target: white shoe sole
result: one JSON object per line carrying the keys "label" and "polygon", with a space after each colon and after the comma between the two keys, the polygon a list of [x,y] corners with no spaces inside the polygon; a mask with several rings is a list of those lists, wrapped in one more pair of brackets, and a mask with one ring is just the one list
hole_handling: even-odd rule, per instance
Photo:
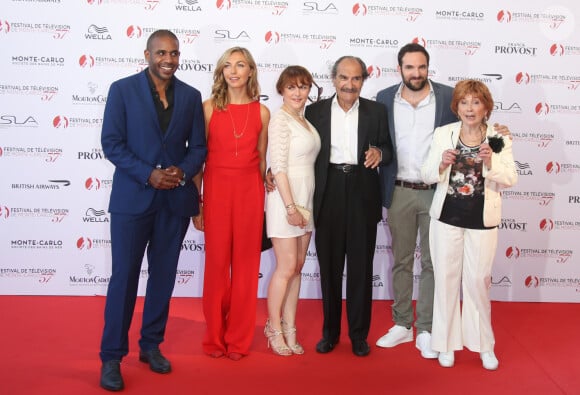
{"label": "white shoe sole", "polygon": [[376,342],[376,346],[384,348],[391,348],[401,344],[411,342],[413,341],[413,337],[411,335],[410,337],[404,338],[398,341],[393,343],[393,342],[382,341],[382,337]]}

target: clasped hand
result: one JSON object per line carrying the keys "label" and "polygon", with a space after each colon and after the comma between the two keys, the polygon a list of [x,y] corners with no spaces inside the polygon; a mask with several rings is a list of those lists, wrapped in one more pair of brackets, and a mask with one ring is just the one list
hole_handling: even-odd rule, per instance
{"label": "clasped hand", "polygon": [[181,185],[180,183],[184,176],[184,174],[182,170],[175,166],[171,166],[165,169],[154,169],[151,173],[148,182],[153,188],[158,189],[166,190],[173,189]]}
{"label": "clasped hand", "polygon": [[379,164],[381,160],[381,151],[377,148],[373,147],[369,147],[369,148],[365,153],[365,159],[364,166],[367,168],[376,168]]}

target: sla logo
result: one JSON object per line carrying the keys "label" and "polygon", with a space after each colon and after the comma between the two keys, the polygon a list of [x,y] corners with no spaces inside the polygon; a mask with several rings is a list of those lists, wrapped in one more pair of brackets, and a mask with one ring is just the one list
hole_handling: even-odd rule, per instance
{"label": "sla logo", "polygon": [[528,288],[537,288],[539,285],[539,279],[537,276],[533,276],[529,275],[531,276],[527,276],[524,282],[524,285]]}
{"label": "sla logo", "polygon": [[512,259],[512,258],[515,259],[519,258],[520,254],[520,250],[519,248],[514,246],[511,246],[507,248],[505,254],[507,258]]}
{"label": "sla logo", "polygon": [[355,3],[352,8],[352,11],[353,15],[358,16],[364,16],[366,15],[368,10],[366,5],[363,3]]}
{"label": "sla logo", "polygon": [[554,222],[550,219],[549,218],[545,218],[540,221],[539,226],[540,230],[545,231],[549,231],[553,230],[554,226]]}
{"label": "sla logo", "polygon": [[379,66],[373,65],[371,65],[367,67],[367,71],[369,75],[370,78],[379,78],[381,75],[381,70]]}
{"label": "sla logo", "polygon": [[497,15],[497,18],[498,22],[503,23],[510,23],[512,19],[512,15],[510,11],[506,10],[500,10]]}
{"label": "sla logo", "polygon": [[67,117],[66,116],[58,115],[54,117],[52,122],[53,126],[53,127],[58,129],[60,128],[64,129],[68,128],[69,124],[69,121]]}
{"label": "sla logo", "polygon": [[76,245],[79,250],[87,250],[91,249],[93,244],[91,239],[89,238],[81,237],[77,240]]}
{"label": "sla logo", "polygon": [[529,74],[525,72],[520,72],[516,74],[515,80],[517,84],[529,84],[531,80],[531,78]]}
{"label": "sla logo", "polygon": [[85,188],[88,190],[99,190],[101,186],[101,182],[98,178],[94,178],[90,177],[91,178],[87,178],[85,182]]}
{"label": "sla logo", "polygon": [[94,66],[95,62],[94,58],[90,55],[82,55],[79,59],[79,65],[83,68],[91,68]]}
{"label": "sla logo", "polygon": [[229,10],[231,7],[231,0],[217,0],[216,5],[216,7],[220,10]]}
{"label": "sla logo", "polygon": [[4,206],[0,206],[0,218],[5,218],[5,219],[9,217],[10,215],[10,210],[8,207]]}
{"label": "sla logo", "polygon": [[541,116],[544,115],[548,115],[550,111],[550,107],[548,103],[540,102],[536,104],[535,109],[536,114]]}
{"label": "sla logo", "polygon": [[563,56],[565,51],[564,50],[564,46],[560,44],[556,44],[551,45],[549,51],[551,56]]}
{"label": "sla logo", "polygon": [[140,38],[142,35],[142,31],[141,27],[134,25],[130,25],[126,30],[126,34],[128,38]]}
{"label": "sla logo", "polygon": [[269,44],[275,44],[279,43],[280,39],[280,33],[273,31],[268,31],[265,35],[265,42]]}
{"label": "sla logo", "polygon": [[546,172],[549,174],[557,174],[560,172],[561,168],[560,164],[558,162],[550,161],[546,166]]}
{"label": "sla logo", "polygon": [[0,19],[0,32],[8,33],[10,30],[10,25],[8,21],[1,21]]}

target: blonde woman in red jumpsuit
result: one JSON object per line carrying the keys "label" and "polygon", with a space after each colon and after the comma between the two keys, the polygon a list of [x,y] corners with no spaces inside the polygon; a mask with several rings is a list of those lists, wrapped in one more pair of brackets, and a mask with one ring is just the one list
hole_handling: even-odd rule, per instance
{"label": "blonde woman in red jumpsuit", "polygon": [[215,358],[226,356],[233,360],[238,360],[248,354],[254,335],[264,207],[264,177],[266,165],[267,131],[270,116],[268,108],[259,102],[259,88],[256,63],[248,50],[240,47],[234,47],[227,50],[218,60],[215,71],[211,97],[203,103],[205,116],[208,153],[203,173],[194,176],[199,191],[203,187],[203,201],[199,216],[193,218],[194,227],[205,232],[205,268],[202,304],[207,326],[203,341],[203,352]]}

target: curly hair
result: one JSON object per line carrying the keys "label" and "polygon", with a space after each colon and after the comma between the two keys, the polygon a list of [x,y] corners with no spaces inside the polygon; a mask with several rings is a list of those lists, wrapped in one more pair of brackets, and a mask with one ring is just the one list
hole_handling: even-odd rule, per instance
{"label": "curly hair", "polygon": [[215,107],[220,110],[224,110],[229,103],[229,98],[227,93],[228,87],[227,83],[223,74],[223,71],[230,56],[234,53],[238,52],[242,54],[247,62],[252,72],[246,87],[248,96],[254,100],[259,100],[260,90],[258,79],[258,71],[256,63],[250,52],[246,48],[240,47],[232,47],[225,51],[218,60],[214,71],[211,97],[212,97]]}

